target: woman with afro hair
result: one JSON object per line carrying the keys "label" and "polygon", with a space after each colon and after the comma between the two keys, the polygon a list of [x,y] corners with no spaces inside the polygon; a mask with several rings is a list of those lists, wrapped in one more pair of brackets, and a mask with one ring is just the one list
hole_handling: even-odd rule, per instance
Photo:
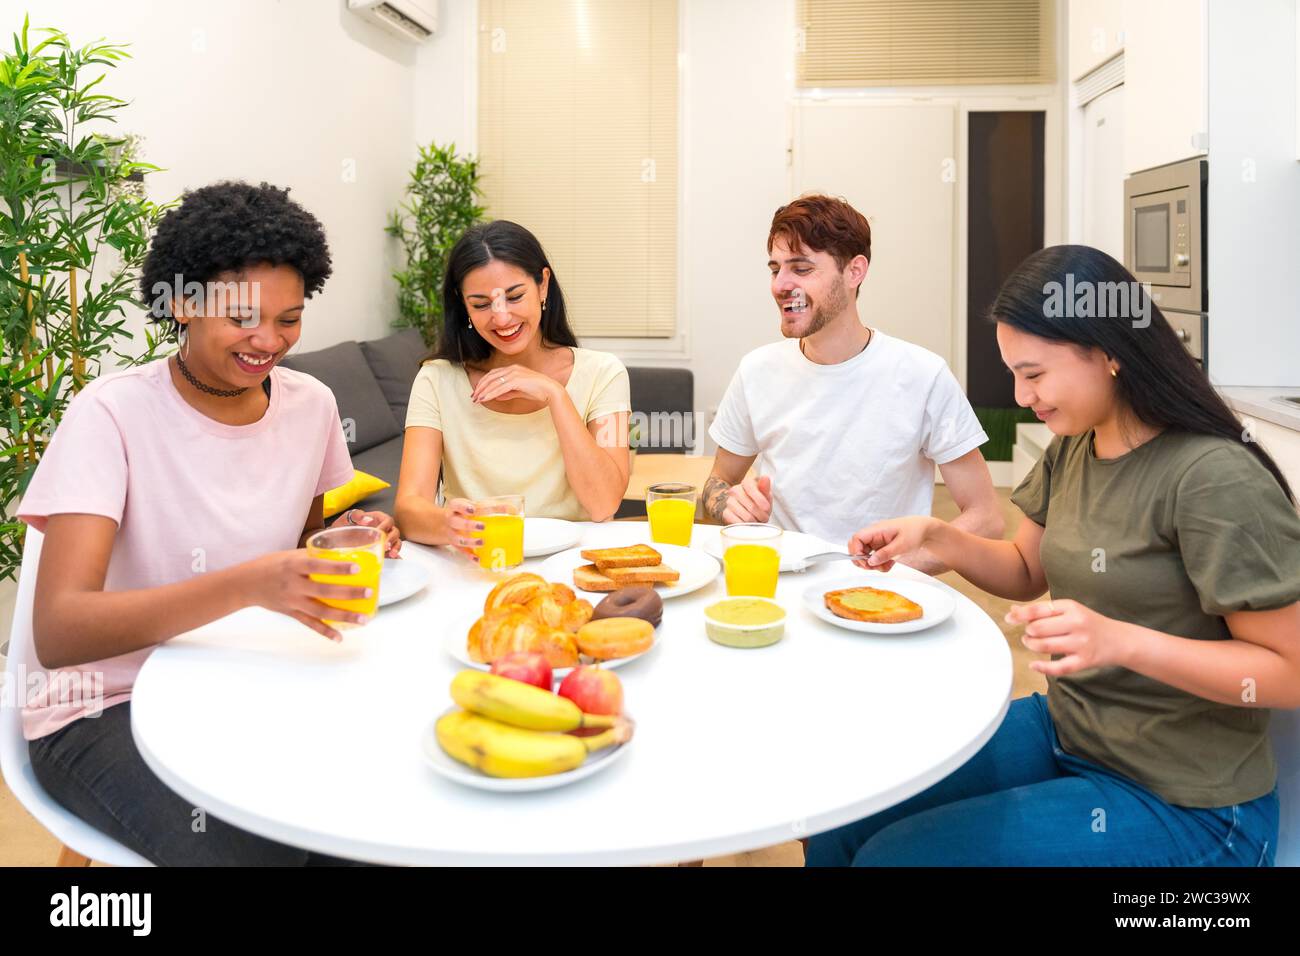
{"label": "woman with afro hair", "polygon": [[[309,556],[303,545],[323,525],[323,493],[351,479],[352,469],[332,392],[317,380],[276,365],[299,338],[305,300],[321,289],[332,268],[322,225],[278,187],[225,182],[194,190],[159,225],[144,266],[140,287],[152,319],[168,326],[180,345],[175,355],[92,380],[71,402],[20,503],[19,517],[44,535],[33,604],[34,657],[26,702],[22,720],[36,777],[53,798],[76,815],[158,865],[264,864],[299,865],[338,861],[264,839],[209,816],[200,832],[193,831],[194,808],[152,774],[135,747],[130,726],[130,695],[138,671],[156,645],[242,608],[256,605],[286,614],[334,642],[341,635],[324,621],[324,598],[361,599],[365,589],[316,583],[308,576],[337,566]],[[391,517],[354,509],[337,520],[383,527],[393,555],[400,545]],[[360,623],[362,616],[330,609],[330,619]]]}

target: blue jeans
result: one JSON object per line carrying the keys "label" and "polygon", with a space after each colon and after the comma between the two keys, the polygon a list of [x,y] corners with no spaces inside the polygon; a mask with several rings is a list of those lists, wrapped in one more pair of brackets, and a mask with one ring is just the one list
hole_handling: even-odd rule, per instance
{"label": "blue jeans", "polygon": [[1013,701],[1000,728],[975,756],[948,777],[906,801],[870,817],[810,838],[805,857],[811,866],[1272,866],[1278,837],[1279,805],[1277,789],[1250,802],[1209,809],[1174,806],[1133,780],[1062,751],[1043,694]]}

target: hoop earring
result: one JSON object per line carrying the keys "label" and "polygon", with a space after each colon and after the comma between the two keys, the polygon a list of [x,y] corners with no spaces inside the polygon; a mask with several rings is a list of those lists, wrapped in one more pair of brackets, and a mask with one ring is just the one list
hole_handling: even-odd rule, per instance
{"label": "hoop earring", "polygon": [[178,333],[178,342],[181,361],[185,361],[188,357],[188,324],[183,324]]}

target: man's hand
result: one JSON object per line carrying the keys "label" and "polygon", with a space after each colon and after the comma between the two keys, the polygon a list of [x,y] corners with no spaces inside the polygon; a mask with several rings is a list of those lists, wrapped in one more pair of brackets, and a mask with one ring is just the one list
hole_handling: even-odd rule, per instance
{"label": "man's hand", "polygon": [[739,485],[733,485],[727,493],[722,519],[724,523],[729,524],[745,522],[765,523],[770,519],[772,507],[771,493],[772,485],[772,477],[764,475],[756,478],[746,477]]}

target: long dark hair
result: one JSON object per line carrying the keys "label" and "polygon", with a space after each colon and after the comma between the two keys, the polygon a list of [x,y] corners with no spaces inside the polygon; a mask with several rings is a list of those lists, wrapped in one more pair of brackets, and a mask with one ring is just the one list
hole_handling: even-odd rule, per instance
{"label": "long dark hair", "polygon": [[518,267],[540,285],[544,268],[551,272],[540,324],[541,339],[547,345],[578,347],[578,342],[568,323],[565,301],[559,282],[538,239],[523,226],[505,219],[473,225],[461,237],[449,253],[443,288],[443,323],[437,344],[428,358],[445,359],[457,365],[485,361],[493,352],[492,346],[472,328],[461,291],[462,282],[468,273],[495,260]]}
{"label": "long dark hair", "polygon": [[[1119,364],[1119,373],[1115,381],[1119,399],[1139,421],[1153,427],[1221,437],[1239,443],[1243,442],[1243,425],[1211,385],[1205,373],[1187,351],[1162,313],[1126,268],[1106,253],[1084,245],[1058,245],[1039,250],[1026,258],[1003,284],[988,312],[991,319],[1044,339],[1100,349]],[[1292,490],[1275,462],[1255,440],[1243,443],[1272,474],[1292,503],[1295,499]],[[1111,296],[1110,302],[1127,301],[1122,315],[1102,315],[1097,308],[1104,290],[1118,290],[1123,282],[1124,295]],[[1094,308],[1078,310],[1070,299],[1072,290],[1092,289]]]}

